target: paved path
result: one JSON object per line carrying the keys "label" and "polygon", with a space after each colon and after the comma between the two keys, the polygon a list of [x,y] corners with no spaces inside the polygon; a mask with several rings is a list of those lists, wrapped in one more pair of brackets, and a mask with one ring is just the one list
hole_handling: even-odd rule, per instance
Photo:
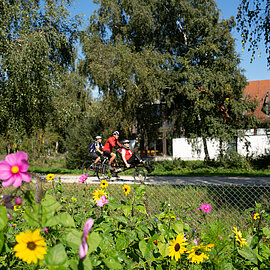
{"label": "paved path", "polygon": [[[181,185],[185,184],[194,185],[219,185],[223,184],[232,185],[252,185],[261,186],[261,185],[270,187],[270,177],[204,177],[196,176],[192,177],[178,176],[148,176],[146,179],[145,184],[166,184]],[[131,184],[135,183],[135,182],[132,176],[121,176],[117,178],[114,177],[109,181],[113,184]],[[56,175],[56,177],[61,177],[62,183],[74,183],[78,182],[80,175]],[[99,183],[98,177],[92,177],[87,179],[87,183]]]}

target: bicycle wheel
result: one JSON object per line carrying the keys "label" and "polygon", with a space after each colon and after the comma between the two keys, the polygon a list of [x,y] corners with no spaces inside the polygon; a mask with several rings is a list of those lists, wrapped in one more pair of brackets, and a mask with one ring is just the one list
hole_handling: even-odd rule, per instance
{"label": "bicycle wheel", "polygon": [[82,166],[82,174],[83,174],[87,173],[88,177],[95,176],[97,175],[95,171],[92,166],[93,163],[90,161],[85,161]]}
{"label": "bicycle wheel", "polygon": [[144,183],[144,182],[146,178],[146,172],[141,168],[135,168],[135,170],[133,174],[133,177],[135,181],[140,181],[138,182]]}
{"label": "bicycle wheel", "polygon": [[105,180],[109,181],[112,176],[111,172],[107,164],[102,164],[102,170],[101,168],[100,172],[97,173],[97,176],[99,180]]}

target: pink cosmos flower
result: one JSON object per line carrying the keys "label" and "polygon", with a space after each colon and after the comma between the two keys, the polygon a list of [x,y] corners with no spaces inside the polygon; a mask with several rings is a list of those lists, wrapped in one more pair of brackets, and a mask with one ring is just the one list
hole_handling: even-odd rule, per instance
{"label": "pink cosmos flower", "polygon": [[83,173],[80,177],[78,182],[83,183],[87,180],[88,175],[86,172],[84,175]]}
{"label": "pink cosmos flower", "polygon": [[47,227],[46,226],[43,230],[43,233],[48,233],[48,231],[49,231]]}
{"label": "pink cosmos flower", "polygon": [[221,240],[224,238],[220,235],[218,236],[220,241]]}
{"label": "pink cosmos flower", "polygon": [[26,153],[22,151],[14,154],[10,154],[6,156],[5,160],[1,160],[0,163],[0,177],[3,181],[2,183],[3,187],[6,187],[12,185],[17,188],[18,187],[22,184],[22,181],[29,182],[31,181],[31,175],[27,172],[29,167],[29,165],[27,159],[28,158]]}
{"label": "pink cosmos flower", "polygon": [[195,245],[199,245],[199,243],[200,239],[198,238],[197,238],[193,240],[193,243],[195,243]]}
{"label": "pink cosmos flower", "polygon": [[206,213],[210,213],[211,209],[211,205],[210,205],[206,203],[207,204],[201,204],[203,205],[199,208],[197,209],[200,210],[201,210],[205,212]]}
{"label": "pink cosmos flower", "polygon": [[16,205],[20,205],[22,202],[22,198],[20,197],[18,197],[14,199],[14,201]]}
{"label": "pink cosmos flower", "polygon": [[92,227],[94,223],[94,220],[91,218],[89,218],[86,222],[84,226],[83,233],[82,242],[79,248],[79,255],[80,259],[84,259],[86,257],[88,250],[87,238],[90,230]]}
{"label": "pink cosmos flower", "polygon": [[106,198],[106,195],[102,195],[104,196],[101,196],[99,200],[96,201],[97,206],[103,207],[104,205],[105,204],[109,202],[109,199]]}

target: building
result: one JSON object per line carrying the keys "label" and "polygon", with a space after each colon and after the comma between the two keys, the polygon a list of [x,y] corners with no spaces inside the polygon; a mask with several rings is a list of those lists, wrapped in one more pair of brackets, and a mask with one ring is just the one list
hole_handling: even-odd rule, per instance
{"label": "building", "polygon": [[[265,128],[256,129],[248,130],[242,140],[236,139],[234,143],[234,147],[238,153],[245,156],[250,155],[256,156],[268,153],[270,152],[270,135],[269,131]],[[262,127],[266,123],[270,123],[270,80],[263,80],[259,81],[250,81],[244,91],[244,98],[256,99],[259,103],[254,113],[262,124]],[[202,139],[198,138],[196,143],[189,142],[186,138],[175,138],[172,142],[173,158],[180,158],[184,160],[204,160],[204,155]],[[219,141],[215,140],[207,140],[207,145],[209,153],[211,160],[217,157],[219,153]]]}

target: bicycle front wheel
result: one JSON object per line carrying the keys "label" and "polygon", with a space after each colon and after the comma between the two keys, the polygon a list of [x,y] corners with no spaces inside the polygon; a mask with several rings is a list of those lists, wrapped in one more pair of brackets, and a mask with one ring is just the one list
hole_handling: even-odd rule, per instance
{"label": "bicycle front wheel", "polygon": [[85,161],[82,166],[82,174],[83,174],[87,173],[88,177],[95,176],[97,175],[93,167],[93,163],[90,161]]}
{"label": "bicycle front wheel", "polygon": [[139,181],[140,183],[144,183],[144,182],[146,178],[146,172],[141,168],[135,168],[135,170],[133,174],[133,177],[135,181]]}

